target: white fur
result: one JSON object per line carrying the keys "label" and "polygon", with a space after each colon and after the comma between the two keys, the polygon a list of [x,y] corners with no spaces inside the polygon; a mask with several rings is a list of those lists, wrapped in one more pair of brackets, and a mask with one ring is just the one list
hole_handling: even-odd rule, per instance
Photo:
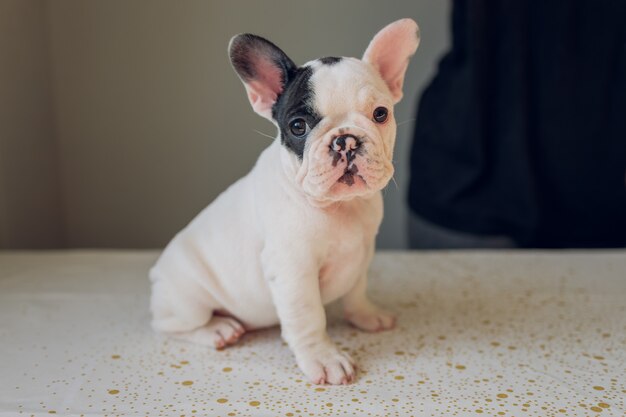
{"label": "white fur", "polygon": [[[283,336],[293,351],[300,367],[313,382],[338,384],[351,382],[355,375],[354,361],[331,342],[326,333],[325,304],[342,298],[346,318],[356,326],[370,332],[394,327],[394,316],[376,307],[366,297],[367,270],[374,252],[374,240],[383,215],[381,190],[387,183],[393,172],[391,161],[396,129],[391,110],[395,100],[383,79],[372,64],[355,59],[345,59],[337,65],[316,68],[312,78],[317,107],[325,117],[310,133],[302,162],[283,146],[278,138],[262,153],[252,171],[225,191],[172,240],[150,272],[152,287],[151,309],[154,329],[187,340],[221,347],[233,343],[247,330],[280,324]],[[336,183],[345,168],[333,166],[327,147],[340,129],[363,138],[364,152],[355,160],[361,167],[362,181],[351,186]],[[390,109],[389,120],[384,124],[376,124],[370,119],[373,108],[383,105]]]}

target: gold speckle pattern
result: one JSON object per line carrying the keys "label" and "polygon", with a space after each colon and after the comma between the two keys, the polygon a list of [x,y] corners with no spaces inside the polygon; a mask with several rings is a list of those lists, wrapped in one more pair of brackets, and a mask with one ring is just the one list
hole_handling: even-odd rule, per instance
{"label": "gold speckle pattern", "polygon": [[299,417],[336,416],[579,416],[625,416],[626,407],[626,250],[585,252],[505,252],[377,253],[370,272],[371,292],[376,302],[398,313],[397,329],[368,335],[344,323],[339,304],[328,307],[329,336],[358,362],[359,372],[355,383],[344,386],[317,386],[304,379],[277,328],[247,333],[238,345],[219,351],[166,338],[150,330],[148,269],[157,258],[157,252],[95,251],[40,253],[0,253],[0,416],[27,416],[31,415],[189,417],[212,416],[276,416]]}

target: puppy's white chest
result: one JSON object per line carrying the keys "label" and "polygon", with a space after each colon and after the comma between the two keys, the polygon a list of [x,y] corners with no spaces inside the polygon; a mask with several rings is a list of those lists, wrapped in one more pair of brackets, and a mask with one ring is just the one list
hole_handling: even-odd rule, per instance
{"label": "puppy's white chest", "polygon": [[364,265],[366,262],[365,251],[352,252],[348,255],[349,259],[344,262],[338,262],[334,260],[329,261],[321,270],[319,279],[321,296],[324,304],[330,303],[346,294],[355,284],[359,276],[364,270]]}
{"label": "puppy's white chest", "polygon": [[373,233],[360,221],[354,219],[350,221],[345,221],[340,224],[332,225],[331,234],[327,236],[326,258],[320,270],[319,279],[322,299],[325,304],[331,302],[347,293],[355,284],[360,275],[365,272],[369,259],[370,248],[373,242]]}

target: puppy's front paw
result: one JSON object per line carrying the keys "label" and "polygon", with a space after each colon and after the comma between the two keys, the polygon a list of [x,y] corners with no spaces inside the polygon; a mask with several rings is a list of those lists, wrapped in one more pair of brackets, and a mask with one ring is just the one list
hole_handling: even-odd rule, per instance
{"label": "puppy's front paw", "polygon": [[356,366],[352,358],[347,354],[342,352],[331,342],[325,342],[309,347],[300,349],[296,354],[296,359],[299,366],[308,378],[315,384],[322,385],[327,383],[332,385],[347,384],[354,381],[356,373]]}
{"label": "puppy's front paw", "polygon": [[395,326],[396,318],[394,314],[373,305],[371,305],[366,308],[356,311],[346,312],[346,319],[353,325],[362,330],[370,332],[377,332],[391,329]]}

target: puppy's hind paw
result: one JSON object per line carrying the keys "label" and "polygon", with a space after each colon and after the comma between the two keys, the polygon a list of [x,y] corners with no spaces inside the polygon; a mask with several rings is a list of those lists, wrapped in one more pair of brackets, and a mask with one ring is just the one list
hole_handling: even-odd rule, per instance
{"label": "puppy's hind paw", "polygon": [[377,332],[391,329],[395,327],[396,319],[395,315],[392,313],[384,310],[375,306],[370,306],[367,308],[359,311],[351,312],[346,312],[346,318],[351,324],[360,329],[369,332]]}
{"label": "puppy's hind paw", "polygon": [[220,349],[236,343],[245,332],[244,327],[238,321],[231,317],[213,316],[209,322],[205,326],[189,332],[171,334],[176,338],[198,344],[210,346]]}

